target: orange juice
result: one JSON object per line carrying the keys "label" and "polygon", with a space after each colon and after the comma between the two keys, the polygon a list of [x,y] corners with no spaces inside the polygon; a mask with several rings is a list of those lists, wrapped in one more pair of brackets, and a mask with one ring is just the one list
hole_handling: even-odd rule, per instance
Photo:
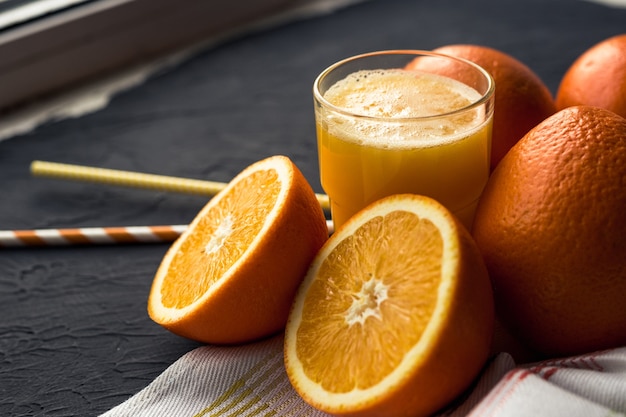
{"label": "orange juice", "polygon": [[336,228],[365,206],[387,195],[402,193],[422,194],[435,198],[453,212],[467,227],[471,226],[476,205],[489,174],[490,148],[492,118],[491,111],[479,106],[472,107],[483,95],[459,81],[437,75],[396,69],[356,71],[331,86],[322,96],[331,106],[316,106],[316,114],[321,184],[330,199],[332,219]]}

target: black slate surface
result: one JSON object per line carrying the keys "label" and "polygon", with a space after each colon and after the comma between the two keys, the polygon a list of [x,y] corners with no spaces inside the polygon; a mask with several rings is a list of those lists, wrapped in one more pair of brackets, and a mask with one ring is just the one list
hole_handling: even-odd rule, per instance
{"label": "black slate surface", "polygon": [[[626,11],[577,0],[488,0],[466,1],[373,0],[327,15],[248,35],[202,53],[174,69],[155,76],[141,86],[118,95],[106,109],[79,118],[44,125],[31,133],[0,142],[0,229],[20,229],[119,225],[182,224],[189,222],[204,203],[206,198],[30,177],[28,164],[36,159],[226,181],[250,163],[273,154],[286,154],[294,160],[318,192],[319,188],[312,107],[311,86],[316,75],[335,60],[359,53],[382,49],[428,49],[451,43],[474,43],[495,47],[520,59],[536,71],[554,93],[566,68],[585,49],[609,36],[626,32]],[[171,363],[198,344],[173,335],[151,322],[146,313],[146,300],[151,281],[167,244],[25,249],[0,249],[0,416],[94,416],[104,412],[143,388]]]}

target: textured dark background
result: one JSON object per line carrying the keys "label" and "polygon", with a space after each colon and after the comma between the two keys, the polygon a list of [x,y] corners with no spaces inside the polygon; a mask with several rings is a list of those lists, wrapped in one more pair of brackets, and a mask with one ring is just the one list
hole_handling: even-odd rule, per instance
{"label": "textured dark background", "polygon": [[[324,16],[244,36],[202,53],[174,69],[155,75],[145,84],[117,96],[106,109],[78,118],[45,125],[31,133],[0,142],[0,229],[122,225],[186,224],[205,203],[205,198],[29,177],[29,163],[37,159],[226,181],[250,163],[275,153],[289,155],[319,192],[311,91],[312,81],[321,70],[338,59],[358,53],[382,49],[429,49],[449,43],[472,43],[492,46],[513,55],[534,69],[554,93],[566,68],[583,50],[612,35],[626,32],[626,9],[615,9],[578,0],[437,0],[373,0]],[[92,416],[102,413],[143,388],[166,367],[198,344],[172,335],[149,320],[146,311],[146,299],[153,275],[167,247],[167,244],[0,250],[0,416]]]}

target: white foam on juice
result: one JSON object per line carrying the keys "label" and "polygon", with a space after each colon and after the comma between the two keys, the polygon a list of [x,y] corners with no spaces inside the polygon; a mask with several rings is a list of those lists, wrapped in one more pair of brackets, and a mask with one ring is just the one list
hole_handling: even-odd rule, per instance
{"label": "white foam on juice", "polygon": [[479,100],[481,96],[476,90],[460,82],[449,78],[423,72],[403,70],[365,70],[350,74],[330,87],[323,97],[334,105],[355,115],[388,119],[385,121],[354,117],[346,117],[339,114],[327,114],[329,132],[358,143],[366,142],[371,145],[392,148],[439,145],[457,140],[468,136],[480,128],[484,122],[484,113],[478,109],[452,117],[416,121],[410,118],[420,118],[439,115],[461,109]]}

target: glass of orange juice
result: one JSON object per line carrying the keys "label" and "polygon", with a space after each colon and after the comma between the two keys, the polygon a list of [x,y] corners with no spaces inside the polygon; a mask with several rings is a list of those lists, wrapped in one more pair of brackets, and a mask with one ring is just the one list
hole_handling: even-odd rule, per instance
{"label": "glass of orange juice", "polygon": [[476,206],[489,175],[494,92],[494,81],[487,71],[473,63],[462,59],[426,51],[376,51],[337,62],[322,72],[314,82],[315,112],[321,185],[330,198],[333,227],[338,228],[357,212],[372,202],[391,194],[412,193],[432,197],[448,208],[467,228],[471,227]]}

